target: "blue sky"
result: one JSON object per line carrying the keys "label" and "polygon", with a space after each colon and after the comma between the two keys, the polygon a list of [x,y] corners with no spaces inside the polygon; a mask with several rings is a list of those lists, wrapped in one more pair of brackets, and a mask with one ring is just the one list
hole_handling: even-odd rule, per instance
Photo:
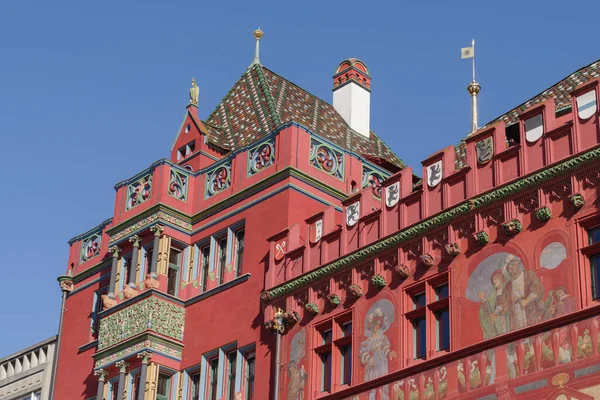
{"label": "blue sky", "polygon": [[349,0],[342,2],[303,2],[107,1],[100,2],[32,1],[1,2],[0,12],[0,176],[2,180],[0,245],[3,278],[0,282],[0,357],[57,333],[60,298],[56,277],[66,271],[68,249],[67,240],[111,216],[114,208],[114,184],[137,173],[168,152],[186,106],[190,79],[195,76],[200,88],[200,117],[206,117],[252,61],[254,46],[252,31],[259,26],[266,32],[261,44],[262,64],[327,101],[331,101],[332,74],[341,59],[355,56],[366,62],[372,73],[371,126],[407,164],[420,171],[420,162],[435,151],[459,141],[469,131],[470,101],[466,88],[471,72],[469,60],[460,60],[460,49],[476,39],[478,79],[482,86],[480,98],[480,124],[488,122],[540,92],[581,67],[600,58],[596,18],[600,9],[600,2],[583,0],[573,4],[555,1],[507,1],[369,2]]}

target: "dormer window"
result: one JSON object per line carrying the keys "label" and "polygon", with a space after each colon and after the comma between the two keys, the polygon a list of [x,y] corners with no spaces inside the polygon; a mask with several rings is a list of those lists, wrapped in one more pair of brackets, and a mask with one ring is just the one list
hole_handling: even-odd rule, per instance
{"label": "dormer window", "polygon": [[184,146],[178,149],[177,154],[177,160],[179,161],[187,157],[192,154],[195,150],[195,140],[190,142]]}

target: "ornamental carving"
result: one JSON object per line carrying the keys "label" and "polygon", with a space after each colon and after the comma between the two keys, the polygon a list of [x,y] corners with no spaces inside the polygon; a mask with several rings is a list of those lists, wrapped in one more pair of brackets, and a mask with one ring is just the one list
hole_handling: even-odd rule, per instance
{"label": "ornamental carving", "polygon": [[309,164],[341,180],[344,178],[344,154],[331,146],[314,138],[311,138],[311,142],[309,160]]}
{"label": "ornamental carving", "polygon": [[185,311],[183,307],[167,301],[154,297],[150,297],[133,304],[108,316],[101,318],[98,340],[98,351],[119,343],[139,334],[146,331],[153,331],[163,336],[179,341],[183,338]]}
{"label": "ornamental carving", "polygon": [[403,264],[400,264],[395,267],[395,271],[401,279],[406,279],[410,274],[410,270],[407,265]]}
{"label": "ornamental carving", "polygon": [[419,260],[421,264],[427,267],[430,267],[434,265],[435,264],[434,260],[432,256],[428,254],[424,254],[424,255],[419,256]]}
{"label": "ornamental carving", "polygon": [[545,206],[537,209],[536,210],[536,218],[541,221],[547,221],[552,218],[552,212],[549,207]]}
{"label": "ornamental carving", "polygon": [[327,297],[331,305],[336,306],[340,304],[342,302],[337,294],[331,294]]}
{"label": "ornamental carving", "polygon": [[382,195],[382,181],[386,179],[388,176],[383,174],[367,165],[363,164],[362,175],[362,188],[371,187],[372,193],[376,198],[380,199]]}
{"label": "ornamental carving", "polygon": [[147,274],[145,278],[144,284],[147,289],[158,289],[159,287],[159,281],[150,274]]}
{"label": "ornamental carving", "polygon": [[146,201],[151,197],[152,187],[152,175],[147,175],[143,177],[132,183],[127,186],[127,191],[126,210],[129,210],[138,205]]}
{"label": "ornamental carving", "polygon": [[585,204],[585,200],[582,194],[575,194],[569,198],[571,202],[576,209],[578,209],[584,206]]}
{"label": "ornamental carving", "polygon": [[315,315],[319,313],[319,309],[317,305],[314,303],[310,302],[305,305],[305,309],[309,312]]}
{"label": "ornamental carving", "polygon": [[137,353],[142,350],[147,349],[151,350],[154,352],[167,355],[178,360],[181,359],[182,352],[180,348],[171,347],[164,343],[149,339],[144,341],[140,342],[121,350],[103,357],[95,362],[95,368],[102,367],[114,363],[114,361]]}
{"label": "ornamental carving", "polygon": [[74,285],[73,280],[69,277],[59,277],[59,284],[61,291],[66,292],[67,294],[72,292]]}
{"label": "ornamental carving", "polygon": [[105,310],[111,308],[117,304],[117,300],[114,299],[105,294],[106,295],[102,295],[101,298],[103,306],[103,310]]}
{"label": "ornamental carving", "polygon": [[476,233],[475,234],[474,236],[476,240],[480,245],[484,245],[488,243],[489,243],[489,236],[487,232],[483,231],[480,231]]}
{"label": "ornamental carving", "polygon": [[458,256],[461,252],[461,250],[458,244],[454,242],[448,243],[450,244],[445,245],[445,249],[448,255],[454,257]]}
{"label": "ornamental carving", "polygon": [[206,181],[205,198],[209,198],[216,194],[217,194],[230,187],[231,183],[231,163],[227,163],[229,164],[219,166],[206,174]]}
{"label": "ornamental carving", "polygon": [[188,176],[185,174],[172,168],[171,167],[170,174],[170,178],[168,190],[168,194],[173,197],[180,200],[185,201],[187,200],[187,190]]}
{"label": "ornamental carving", "polygon": [[506,235],[511,236],[515,235],[522,231],[522,223],[517,219],[513,219],[513,220],[503,223],[502,226],[503,230]]}
{"label": "ornamental carving", "polygon": [[275,158],[275,139],[273,138],[251,148],[248,152],[248,165],[247,176],[251,176],[272,165],[273,165]]}
{"label": "ornamental carving", "polygon": [[100,252],[102,240],[101,232],[92,234],[83,240],[82,245],[80,257],[80,262],[84,262],[88,260],[97,256]]}
{"label": "ornamental carving", "polygon": [[376,288],[381,289],[387,285],[387,283],[384,277],[383,276],[378,274],[379,275],[374,275],[371,279],[371,281]]}
{"label": "ornamental carving", "polygon": [[348,289],[351,294],[356,298],[359,298],[363,296],[363,292],[361,287],[359,285],[355,284],[348,286]]}
{"label": "ornamental carving", "polygon": [[134,297],[138,292],[130,286],[127,283],[123,291],[123,295],[124,299],[128,299]]}

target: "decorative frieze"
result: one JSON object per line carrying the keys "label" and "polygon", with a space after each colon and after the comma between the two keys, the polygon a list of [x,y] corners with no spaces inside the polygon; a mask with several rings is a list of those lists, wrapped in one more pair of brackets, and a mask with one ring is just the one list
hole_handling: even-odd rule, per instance
{"label": "decorative frieze", "polygon": [[101,318],[98,340],[98,349],[101,350],[105,348],[116,344],[136,335],[148,330],[153,331],[169,338],[180,341],[183,335],[185,312],[183,307],[162,299],[155,297],[151,297],[139,301],[130,305],[125,308],[107,316]]}
{"label": "decorative frieze", "polygon": [[251,176],[274,164],[275,158],[275,138],[271,138],[249,149],[248,153],[247,170],[247,176]]}
{"label": "decorative frieze", "polygon": [[109,354],[104,354],[100,353],[101,358],[96,360],[94,367],[96,368],[100,368],[113,363],[115,361],[137,353],[146,349],[169,356],[176,359],[181,359],[182,354],[182,350],[173,346],[170,346],[155,338],[150,338]]}
{"label": "decorative frieze", "polygon": [[143,229],[148,225],[157,221],[164,221],[189,231],[192,229],[192,224],[181,219],[161,211],[160,211],[146,217],[132,225],[129,226],[114,234],[110,236],[110,241],[111,243],[119,240]]}
{"label": "decorative frieze", "polygon": [[205,200],[221,192],[230,187],[231,183],[231,160],[229,162],[223,165],[219,165],[206,173],[205,190]]}
{"label": "decorative frieze", "polygon": [[310,165],[331,175],[342,181],[344,178],[344,154],[340,151],[329,145],[311,136],[311,141],[309,157],[309,161]]}
{"label": "decorative frieze", "polygon": [[187,200],[188,180],[188,176],[184,173],[173,168],[170,168],[170,178],[168,190],[168,194],[173,197],[180,200],[185,201]]}
{"label": "decorative frieze", "polygon": [[151,197],[152,189],[152,175],[143,176],[143,177],[128,185],[127,187],[126,210],[129,210],[138,205],[146,201]]}

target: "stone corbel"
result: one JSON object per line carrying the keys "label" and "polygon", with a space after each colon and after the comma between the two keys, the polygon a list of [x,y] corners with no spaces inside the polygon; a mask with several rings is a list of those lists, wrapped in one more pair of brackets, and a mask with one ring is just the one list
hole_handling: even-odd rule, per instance
{"label": "stone corbel", "polygon": [[458,256],[461,252],[461,250],[458,244],[454,242],[448,243],[450,244],[445,245],[445,249],[448,255],[454,257]]}
{"label": "stone corbel", "polygon": [[420,255],[419,258],[420,263],[428,268],[433,266],[435,263],[434,258],[429,254],[422,254],[424,255]]}
{"label": "stone corbel", "polygon": [[521,221],[517,219],[513,219],[513,220],[503,223],[502,226],[504,233],[508,236],[513,236],[521,232],[523,228],[522,229],[522,225]]}

